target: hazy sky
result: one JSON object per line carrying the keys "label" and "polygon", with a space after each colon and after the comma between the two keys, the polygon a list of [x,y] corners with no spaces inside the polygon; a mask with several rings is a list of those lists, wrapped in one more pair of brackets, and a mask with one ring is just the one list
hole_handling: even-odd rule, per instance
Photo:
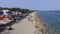
{"label": "hazy sky", "polygon": [[0,7],[18,7],[23,8],[32,9],[35,10],[33,9],[40,10],[60,10],[60,0],[0,0]]}

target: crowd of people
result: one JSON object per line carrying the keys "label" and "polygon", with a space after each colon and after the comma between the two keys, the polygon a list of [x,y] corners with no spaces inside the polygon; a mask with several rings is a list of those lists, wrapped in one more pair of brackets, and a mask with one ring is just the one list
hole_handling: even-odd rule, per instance
{"label": "crowd of people", "polygon": [[11,30],[14,29],[10,26],[14,24],[14,23],[18,23],[19,21],[20,20],[25,17],[22,12],[19,12],[15,13],[17,12],[13,12],[11,13],[7,13],[9,14],[5,15],[1,13],[0,16],[0,20],[7,20],[5,19],[12,20],[8,23],[0,25],[0,31],[2,27],[2,29],[5,29],[7,27],[9,27],[8,30]]}

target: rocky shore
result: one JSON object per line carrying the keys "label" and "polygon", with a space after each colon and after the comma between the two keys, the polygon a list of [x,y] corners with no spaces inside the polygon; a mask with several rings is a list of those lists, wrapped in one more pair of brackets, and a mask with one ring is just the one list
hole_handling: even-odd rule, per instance
{"label": "rocky shore", "polygon": [[38,12],[33,12],[35,13],[31,13],[30,16],[32,16],[31,21],[32,19],[35,29],[36,27],[35,33],[38,34],[48,34],[49,32],[47,27],[46,24],[45,25],[41,18],[40,18],[35,14]]}

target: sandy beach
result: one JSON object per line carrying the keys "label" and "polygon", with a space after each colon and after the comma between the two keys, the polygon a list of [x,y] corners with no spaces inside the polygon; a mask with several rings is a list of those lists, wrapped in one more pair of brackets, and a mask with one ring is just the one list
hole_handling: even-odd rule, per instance
{"label": "sandy beach", "polygon": [[30,14],[32,16],[31,20],[32,19],[34,26],[36,29],[36,34],[48,34],[49,33],[48,28],[46,25],[45,23],[44,25],[44,20],[43,22],[42,18],[39,17],[39,15],[38,17],[35,11],[34,13]]}
{"label": "sandy beach", "polygon": [[12,26],[14,29],[15,30],[9,31],[7,30],[1,34],[48,34],[46,31],[46,29],[43,24],[38,17],[37,18],[36,12],[32,12],[34,13],[31,13],[23,19],[19,21],[19,23],[15,24]]}

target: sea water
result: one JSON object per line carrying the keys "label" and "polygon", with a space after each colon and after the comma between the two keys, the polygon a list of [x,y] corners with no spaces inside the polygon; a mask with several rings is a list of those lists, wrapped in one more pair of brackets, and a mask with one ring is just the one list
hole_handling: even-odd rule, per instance
{"label": "sea water", "polygon": [[60,11],[37,11],[38,15],[39,16],[44,20],[47,25],[49,29],[49,33],[52,34],[60,34]]}

